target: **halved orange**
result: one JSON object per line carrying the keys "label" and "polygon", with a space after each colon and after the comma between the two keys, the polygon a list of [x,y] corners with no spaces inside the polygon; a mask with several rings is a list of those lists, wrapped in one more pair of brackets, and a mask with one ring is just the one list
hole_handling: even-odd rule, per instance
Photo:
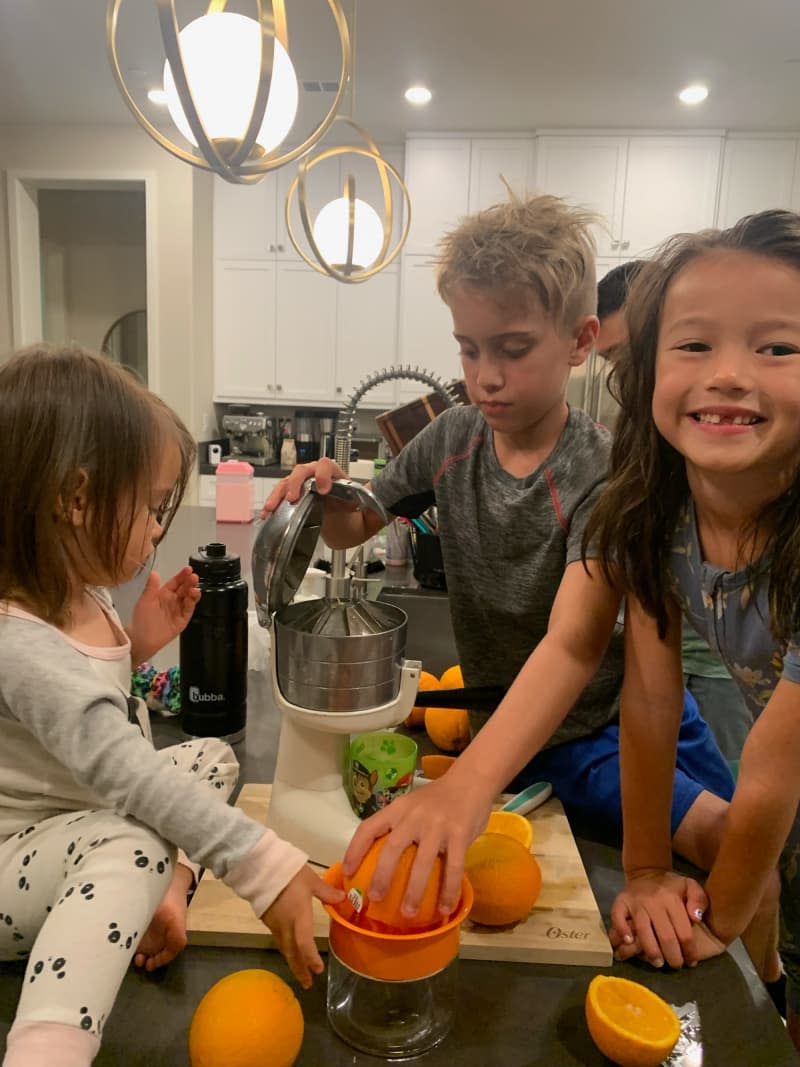
{"label": "halved orange", "polygon": [[525,848],[530,849],[533,841],[533,828],[531,822],[523,816],[514,812],[498,810],[491,813],[484,831],[490,833],[504,834],[513,838],[523,844]]}
{"label": "halved orange", "polygon": [[621,1067],[658,1067],[671,1053],[680,1035],[680,1022],[675,1012],[661,997],[637,982],[610,976],[598,975],[590,982],[585,1001],[585,1010],[588,1027],[593,1040],[602,1053]]}
{"label": "halved orange", "polygon": [[456,761],[456,757],[440,754],[428,754],[421,757],[420,762],[424,777],[430,780],[436,779],[444,775]]}

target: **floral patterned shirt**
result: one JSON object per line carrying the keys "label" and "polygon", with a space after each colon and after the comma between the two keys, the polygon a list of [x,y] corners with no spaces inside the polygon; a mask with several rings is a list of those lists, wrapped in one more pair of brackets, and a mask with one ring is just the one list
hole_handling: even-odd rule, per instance
{"label": "floral patterned shirt", "polygon": [[789,642],[778,641],[770,632],[768,601],[769,570],[768,559],[764,558],[745,570],[731,573],[704,561],[699,544],[694,509],[690,501],[683,510],[677,524],[673,540],[670,567],[673,590],[687,621],[720,657],[741,690],[746,704],[756,717],[764,707],[781,677],[800,684],[800,634],[795,634]]}

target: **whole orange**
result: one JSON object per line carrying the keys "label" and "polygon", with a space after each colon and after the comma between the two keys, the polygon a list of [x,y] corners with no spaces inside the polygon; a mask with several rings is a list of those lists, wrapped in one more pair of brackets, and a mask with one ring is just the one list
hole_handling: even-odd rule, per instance
{"label": "whole orange", "polygon": [[445,689],[464,688],[464,683],[463,676],[460,665],[457,664],[446,669],[441,676],[439,680],[440,687]]}
{"label": "whole orange", "polygon": [[418,929],[429,926],[441,918],[438,909],[438,899],[440,894],[443,874],[443,865],[440,857],[436,857],[418,912],[414,917],[403,916],[401,909],[410,873],[417,851],[417,844],[409,845],[401,855],[394,872],[388,891],[381,902],[369,900],[367,892],[382,850],[388,839],[387,834],[373,842],[355,873],[351,876],[345,875],[343,879],[344,890],[350,898],[351,891],[362,899],[360,916],[374,923],[383,924],[388,932]]}
{"label": "whole orange", "polygon": [[303,1040],[304,1022],[300,1005],[291,988],[277,975],[265,970],[249,969],[229,974],[210,988],[202,998],[194,1014],[189,1031],[189,1056],[192,1067],[291,1067],[298,1055]]}
{"label": "whole orange", "polygon": [[434,708],[426,708],[425,713],[425,729],[432,742],[439,748],[447,752],[462,752],[470,742],[471,737],[468,712],[464,709]]}
{"label": "whole orange", "polygon": [[[415,705],[412,709],[408,716],[404,721],[404,725],[411,727],[423,727],[425,720],[425,709],[424,705]],[[422,670],[420,674],[418,689],[418,693],[438,689],[440,685],[438,678],[429,672]]]}
{"label": "whole orange", "polygon": [[474,922],[492,926],[509,924],[526,918],[538,898],[541,888],[541,871],[536,860],[527,848],[516,839],[505,834],[483,833],[476,838],[467,850],[464,871],[474,890],[474,902],[469,916]]}

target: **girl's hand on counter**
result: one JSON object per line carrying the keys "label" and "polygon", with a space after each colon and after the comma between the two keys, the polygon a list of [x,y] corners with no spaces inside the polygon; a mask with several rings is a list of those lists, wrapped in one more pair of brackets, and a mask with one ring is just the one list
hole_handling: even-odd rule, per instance
{"label": "girl's hand on counter", "polygon": [[381,852],[368,892],[369,899],[380,900],[385,895],[400,857],[408,846],[417,843],[418,851],[410,873],[402,910],[404,915],[411,917],[418,911],[436,856],[440,854],[444,857],[444,874],[439,903],[441,913],[448,916],[456,907],[460,898],[466,848],[485,827],[491,808],[491,798],[483,800],[464,790],[456,764],[444,776],[420,789],[398,798],[359,826],[345,854],[343,867],[346,874],[352,875],[357,869],[372,843],[384,834],[390,834]]}
{"label": "girl's hand on counter", "polygon": [[312,974],[321,974],[325,969],[315,943],[313,925],[312,898],[316,897],[326,903],[337,903],[344,899],[344,893],[323,881],[309,866],[305,866],[292,879],[261,917],[261,921],[270,929],[276,944],[301,986],[306,989],[312,987]]}
{"label": "girl's hand on counter", "polygon": [[617,961],[640,956],[659,969],[666,963],[675,968],[696,963],[694,932],[694,926],[701,921],[708,904],[708,898],[703,888],[695,880],[664,870],[647,870],[628,876],[625,888],[615,901],[611,911],[612,928],[609,936]]}
{"label": "girl's hand on counter", "polygon": [[295,504],[302,496],[304,483],[310,478],[315,478],[318,492],[323,495],[329,492],[333,480],[347,479],[347,476],[335,462],[327,457],[320,460],[295,466],[289,475],[278,482],[263,505],[260,515],[261,519],[266,519],[285,500]]}

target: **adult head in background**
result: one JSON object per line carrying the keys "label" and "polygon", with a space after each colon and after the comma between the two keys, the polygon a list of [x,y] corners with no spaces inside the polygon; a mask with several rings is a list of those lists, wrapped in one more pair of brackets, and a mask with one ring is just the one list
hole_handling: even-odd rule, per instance
{"label": "adult head in background", "polygon": [[641,260],[634,260],[622,264],[612,269],[598,282],[597,291],[598,302],[597,314],[601,324],[596,341],[596,350],[603,357],[613,362],[618,347],[627,342],[627,328],[623,309],[631,284],[645,261]]}

